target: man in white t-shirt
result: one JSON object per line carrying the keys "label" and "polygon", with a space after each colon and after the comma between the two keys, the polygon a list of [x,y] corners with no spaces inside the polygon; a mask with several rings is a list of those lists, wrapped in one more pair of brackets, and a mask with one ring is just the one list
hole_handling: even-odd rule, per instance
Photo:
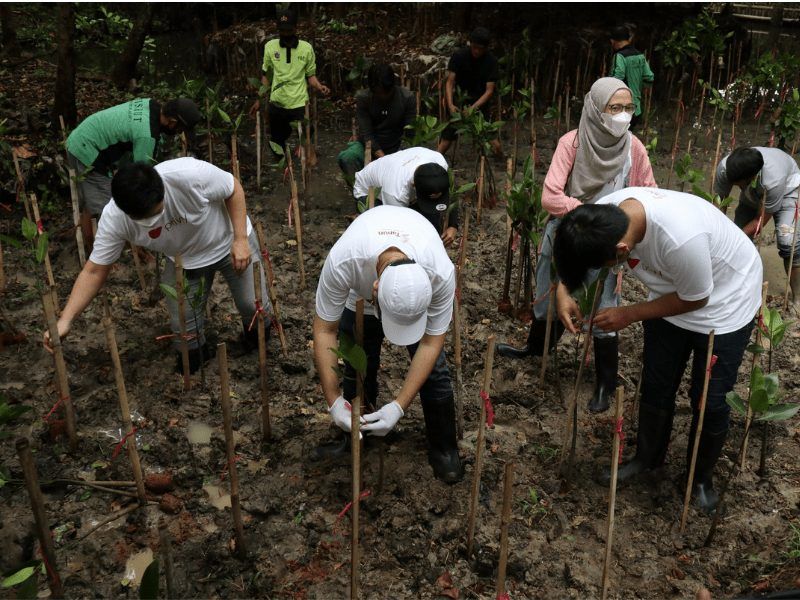
{"label": "man in white t-shirt", "polygon": [[[733,220],[751,239],[770,218],[774,218],[778,253],[783,260],[787,272],[795,306],[800,305],[800,236],[795,236],[794,231],[800,191],[800,169],[792,156],[777,148],[761,147],[740,147],[722,159],[717,167],[714,190],[722,199],[729,196],[733,187],[738,186],[741,191]],[[790,260],[792,264],[792,272],[788,273]]]}
{"label": "man in white t-shirt", "polygon": [[[255,329],[247,330],[256,311],[253,274],[250,261],[260,266],[257,240],[246,212],[244,192],[239,182],[230,174],[209,163],[191,158],[181,158],[160,163],[154,167],[145,163],[131,163],[120,168],[112,180],[112,199],[103,210],[92,253],[78,277],[58,323],[59,335],[63,338],[70,331],[72,324],[98,293],[127,242],[164,254],[168,258],[162,282],[175,288],[175,255],[181,255],[187,286],[187,298],[193,298],[202,286],[203,294],[196,313],[187,301],[186,321],[190,352],[190,367],[193,373],[214,352],[205,345],[203,326],[205,308],[215,273],[220,270],[227,282],[243,322],[245,344],[254,347]],[[167,301],[176,350],[180,347],[180,326],[176,301],[168,296]],[[49,333],[45,333],[45,346],[50,350]],[[176,362],[176,371],[182,370],[179,353]],[[262,284],[262,298],[268,298]]]}
{"label": "man in white t-shirt", "polygon": [[385,205],[408,207],[415,209],[428,219],[441,236],[445,246],[449,247],[455,239],[458,226],[458,210],[454,207],[451,211],[448,205],[450,183],[447,163],[442,154],[424,147],[413,147],[380,158],[371,162],[355,175],[353,194],[357,201],[365,203],[370,188],[380,188],[380,202]]}
{"label": "man in white t-shirt", "polygon": [[593,205],[583,205],[564,217],[557,231],[553,252],[561,282],[557,290],[558,316],[572,333],[583,316],[569,292],[580,287],[588,269],[627,264],[633,274],[651,290],[647,301],[598,311],[594,324],[607,331],[617,331],[636,321],[643,321],[644,335],[643,373],[636,455],[619,469],[619,481],[663,465],[671,432],[676,396],[689,355],[693,354],[691,386],[689,392],[693,414],[687,450],[691,452],[699,414],[698,408],[703,385],[709,333],[715,331],[713,352],[717,357],[709,385],[693,488],[699,507],[712,511],[718,500],[713,488],[712,473],[727,436],[730,410],[724,398],[733,387],[760,303],[762,264],[757,251],[745,234],[711,203],[690,194],[654,188],[627,188],[608,195]]}
{"label": "man in white t-shirt", "polygon": [[[455,270],[436,231],[424,217],[414,211],[394,206],[378,206],[357,217],[332,248],[323,266],[316,294],[316,314],[313,327],[315,364],[332,421],[344,431],[351,431],[350,400],[356,396],[355,371],[346,365],[342,392],[335,371],[337,360],[331,349],[337,347],[337,335],[354,339],[355,309],[358,298],[366,299],[363,344],[368,363],[364,384],[365,402],[374,412],[363,415],[360,431],[366,434],[384,436],[391,431],[419,392],[425,419],[429,447],[428,458],[436,476],[448,483],[458,482],[464,476],[457,448],[453,391],[443,348],[451,318],[455,287]],[[393,343],[407,347],[412,360],[404,382],[393,401],[374,411],[378,394],[377,379],[383,336]]]}

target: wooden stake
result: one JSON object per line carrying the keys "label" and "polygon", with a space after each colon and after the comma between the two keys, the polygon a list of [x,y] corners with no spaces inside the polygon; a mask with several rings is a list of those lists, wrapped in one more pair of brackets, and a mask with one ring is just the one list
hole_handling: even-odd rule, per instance
{"label": "wooden stake", "polygon": [[42,294],[44,313],[50,336],[50,344],[53,350],[59,397],[64,406],[65,418],[69,447],[72,452],[77,449],[77,439],[75,417],[69,386],[66,364],[63,354],[63,350],[58,331],[55,306],[52,293],[49,289],[45,289]]}
{"label": "wooden stake", "polygon": [[2,240],[0,240],[0,293],[4,292],[6,285],[6,281],[4,267],[3,253]]}
{"label": "wooden stake", "polygon": [[[51,291],[53,299],[53,303],[55,307],[59,306],[53,272],[49,255],[49,243],[43,259],[48,285]],[[30,197],[30,204],[33,212],[34,222],[36,225],[40,235],[45,233],[41,219],[36,194],[31,192]]]}
{"label": "wooden stake", "polygon": [[288,354],[287,345],[281,319],[276,289],[274,285],[275,278],[268,250],[266,246],[265,237],[262,226],[260,222],[256,222],[256,230],[262,258],[265,269],[267,287],[270,298],[275,319],[281,346],[284,358],[288,358]]}
{"label": "wooden stake", "polygon": [[621,429],[624,401],[623,403],[624,391],[622,387],[618,387],[616,393],[615,418],[616,427],[612,444],[611,479],[609,493],[608,523],[604,565],[602,581],[602,600],[606,599],[608,595],[610,571],[611,565],[611,556],[613,544],[613,534],[615,514],[615,506],[619,459],[621,440]]}
{"label": "wooden stake", "polygon": [[171,599],[179,597],[174,583],[174,575],[171,540],[171,537],[167,527],[166,520],[162,517],[159,522],[159,548],[163,566],[167,589],[167,598]]}
{"label": "wooden stake", "polygon": [[[795,206],[794,217],[792,222],[793,226],[792,243],[790,247],[791,249],[787,273],[787,278],[783,306],[784,311],[788,310],[789,296],[791,288],[792,269],[796,267],[794,263],[795,246],[797,239],[798,209],[800,210],[799,200],[795,199]],[[797,298],[793,297],[793,302],[798,302]],[[795,291],[800,293],[800,290]]]}
{"label": "wooden stake", "polygon": [[[472,556],[473,552],[476,519],[480,486],[480,482],[483,459],[486,412],[485,402],[481,397],[480,402],[480,416],[478,426],[478,432],[476,444],[476,455],[470,501],[467,529],[467,557]],[[482,390],[486,395],[490,393],[495,345],[495,337],[492,333],[487,340],[487,348],[485,360]]]}
{"label": "wooden stake", "polygon": [[235,131],[231,136],[231,158],[232,174],[237,180],[241,180],[240,175],[238,156],[238,139]]}
{"label": "wooden stake", "polygon": [[312,102],[313,110],[313,125],[314,143],[313,143],[315,155],[319,148],[318,135],[319,130],[318,121],[317,96],[318,95],[314,94]]}
{"label": "wooden stake", "polygon": [[255,127],[256,149],[256,182],[258,190],[261,190],[262,159],[261,142],[261,116],[260,111],[256,111],[256,123]]}
{"label": "wooden stake", "polygon": [[186,312],[184,292],[184,277],[181,257],[179,253],[175,258],[176,291],[180,328],[180,343],[184,382],[184,390],[187,391],[191,389],[191,382],[186,320]]}
{"label": "wooden stake", "polygon": [[28,200],[28,197],[25,190],[25,183],[22,174],[17,155],[16,150],[12,148],[12,158],[15,170],[17,183],[16,188],[18,202],[21,197],[26,211],[26,215],[29,220],[32,217]]}
{"label": "wooden stake", "polygon": [[23,437],[17,439],[16,444],[17,453],[21,464],[39,539],[42,555],[45,563],[51,595],[55,598],[64,598],[62,583],[56,568],[56,560],[52,538],[41,492],[38,481],[38,476],[28,439]]}
{"label": "wooden stake", "polygon": [[551,284],[548,294],[548,306],[546,316],[546,323],[544,343],[540,373],[539,383],[540,387],[544,385],[545,377],[548,363],[550,348],[550,341],[552,333],[552,326],[554,315],[555,296],[556,284]]}
{"label": "wooden stake", "polygon": [[[350,596],[351,600],[357,600],[359,596],[359,567],[360,563],[359,542],[359,526],[361,485],[361,440],[360,425],[361,409],[363,402],[363,380],[360,373],[356,372],[357,394],[351,403],[351,458],[352,480],[351,531],[351,585]],[[358,299],[356,306],[356,315],[355,332],[356,344],[363,346],[363,335],[364,299]]]}
{"label": "wooden stake", "polygon": [[130,242],[130,246],[135,268],[139,282],[143,292],[148,292],[146,282],[145,273],[138,254],[139,247]]}
{"label": "wooden stake", "polygon": [[716,180],[717,166],[719,162],[720,151],[721,147],[721,142],[722,132],[720,128],[717,139],[714,162],[712,163],[711,170],[712,175],[711,176],[709,192],[713,195],[714,193],[714,188]]}
{"label": "wooden stake", "polygon": [[[364,158],[364,163],[365,167],[371,163],[372,157],[372,141],[367,139]],[[374,208],[375,204],[375,198],[376,192],[374,187],[369,187],[368,191],[367,210]]]}
{"label": "wooden stake", "polygon": [[298,146],[300,153],[301,179],[302,188],[304,195],[307,191],[308,181],[307,167],[308,169],[308,160],[305,147],[303,142],[302,123],[298,121],[297,126],[298,142]]}
{"label": "wooden stake", "polygon": [[231,504],[236,544],[236,552],[242,558],[247,554],[247,550],[244,535],[240,503],[238,474],[236,465],[235,444],[233,433],[230,398],[228,365],[226,344],[223,342],[218,344],[217,349],[221,392],[220,397],[226,443],[226,452],[228,472],[230,480]]}
{"label": "wooden stake", "polygon": [[[453,345],[454,363],[456,378],[455,391],[455,400],[457,439],[463,439],[463,393],[462,358],[461,317],[459,294],[456,294],[454,298],[453,317]],[[459,267],[456,265],[456,280],[458,280]]]}
{"label": "wooden stake", "polygon": [[496,597],[499,598],[506,594],[506,584],[505,586],[508,552],[508,532],[511,519],[511,510],[513,493],[514,475],[514,462],[506,462],[504,470],[503,502],[500,526],[501,530],[498,571],[496,589]]}
{"label": "wooden stake", "polygon": [[[766,298],[769,284],[766,280],[762,285],[762,300],[759,312],[759,320],[763,319],[763,315],[764,311],[767,306]],[[748,388],[748,395],[747,410],[745,420],[745,431],[749,431],[752,420],[752,410],[750,406],[750,391]],[[742,442],[741,459],[739,465],[740,469],[744,469],[746,460],[746,454],[748,442],[748,437],[744,436]],[[755,345],[760,347],[762,340],[762,332],[760,328],[756,326],[756,334]],[[750,372],[752,371],[759,359],[759,354],[753,353]]]}
{"label": "wooden stake", "polygon": [[117,388],[119,403],[122,418],[124,437],[137,490],[137,495],[140,505],[144,506],[147,501],[143,474],[135,437],[135,429],[132,422],[127,393],[115,334],[115,330],[107,298],[104,297],[102,302],[103,306],[103,314],[102,323],[105,332],[108,349],[111,356]]}
{"label": "wooden stake", "polygon": [[709,332],[707,355],[703,387],[699,405],[699,415],[694,440],[689,440],[692,445],[692,452],[687,480],[679,532],[683,534],[685,528],[690,502],[696,463],[704,419],[708,389],[711,373],[713,356],[714,334],[714,329]]}
{"label": "wooden stake", "polygon": [[261,306],[262,301],[261,280],[261,271],[259,262],[254,262],[253,265],[255,296],[257,311],[257,319],[256,323],[258,338],[258,356],[260,383],[260,394],[262,410],[262,441],[265,443],[271,440],[270,407],[268,392],[268,385],[266,359],[266,339],[264,317]]}
{"label": "wooden stake", "polygon": [[480,157],[480,161],[477,198],[476,219],[477,223],[480,224],[484,193],[485,173],[485,156],[481,155]]}
{"label": "wooden stake", "polygon": [[294,215],[294,220],[298,257],[298,265],[300,276],[300,281],[301,289],[306,289],[306,281],[304,263],[302,240],[302,227],[297,186],[293,171],[291,155],[291,150],[287,147],[286,155],[290,178],[291,202]]}
{"label": "wooden stake", "polygon": [[208,162],[213,164],[213,141],[211,123],[211,115],[209,103],[209,99],[207,97],[205,100],[205,109],[207,120],[207,138],[208,158]]}
{"label": "wooden stake", "polygon": [[675,136],[671,152],[671,161],[666,187],[669,188],[674,168],[675,161],[678,148],[678,144],[681,127],[682,117],[683,85],[681,85],[677,102],[675,117],[674,121],[675,125]]}
{"label": "wooden stake", "polygon": [[311,137],[311,126],[310,103],[307,103],[305,107],[305,150],[307,173],[307,178],[310,171],[316,164],[316,158]]}
{"label": "wooden stake", "polygon": [[75,233],[78,251],[78,255],[81,268],[85,265],[86,260],[85,243],[83,237],[83,232],[80,223],[80,216],[79,199],[77,183],[77,176],[74,169],[68,168],[69,183],[72,208],[73,223],[75,227]]}

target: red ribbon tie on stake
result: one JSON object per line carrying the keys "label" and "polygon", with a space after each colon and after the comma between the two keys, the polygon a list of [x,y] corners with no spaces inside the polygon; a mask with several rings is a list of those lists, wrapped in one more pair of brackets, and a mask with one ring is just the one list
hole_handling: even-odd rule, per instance
{"label": "red ribbon tie on stake", "polygon": [[622,463],[622,461],[624,446],[625,434],[622,428],[624,419],[619,417],[615,424],[614,433],[619,436],[619,450],[618,463]]}
{"label": "red ribbon tie on stake", "polygon": [[257,318],[260,314],[268,318],[270,318],[266,310],[262,306],[260,302],[256,299],[255,304],[256,310],[250,323],[247,330],[248,332],[252,330]]}
{"label": "red ribbon tie on stake", "polygon": [[137,432],[137,428],[133,427],[130,432],[124,435],[121,439],[115,446],[114,450],[112,454],[112,460],[116,459],[122,448],[126,443],[129,438],[133,436]]}
{"label": "red ribbon tie on stake", "polygon": [[53,414],[63,402],[66,396],[61,396],[57,401],[47,413],[46,415],[42,417],[45,422],[48,422],[50,418]]}
{"label": "red ribbon tie on stake", "polygon": [[708,370],[708,374],[710,375],[713,368],[717,361],[718,357],[717,355],[712,355]]}
{"label": "red ribbon tie on stake", "polygon": [[[343,508],[337,516],[337,521],[341,520],[345,516],[352,506],[353,502],[349,501]],[[371,490],[368,489],[361,492],[359,496],[359,501],[362,500],[371,495]]]}
{"label": "red ribbon tie on stake", "polygon": [[491,399],[487,392],[483,390],[480,391],[480,396],[484,403],[486,414],[486,422],[488,427],[493,427],[495,415]]}
{"label": "red ribbon tie on stake", "polygon": [[37,231],[37,233],[40,235],[44,233],[43,223],[41,219],[40,219],[36,221]]}
{"label": "red ribbon tie on stake", "polygon": [[496,600],[510,600],[510,597],[508,593],[506,592],[507,593],[499,594],[496,596]]}

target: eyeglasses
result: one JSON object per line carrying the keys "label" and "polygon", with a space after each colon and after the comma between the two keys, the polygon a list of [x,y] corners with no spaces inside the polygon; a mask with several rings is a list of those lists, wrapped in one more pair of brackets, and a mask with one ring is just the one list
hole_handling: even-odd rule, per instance
{"label": "eyeglasses", "polygon": [[613,115],[619,114],[624,111],[630,114],[634,113],[636,108],[634,104],[629,104],[625,105],[619,104],[612,104],[607,107],[607,112]]}

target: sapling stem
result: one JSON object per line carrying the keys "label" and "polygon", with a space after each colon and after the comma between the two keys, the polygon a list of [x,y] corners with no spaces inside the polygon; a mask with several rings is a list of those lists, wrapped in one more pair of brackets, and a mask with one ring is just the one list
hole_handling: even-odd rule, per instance
{"label": "sapling stem", "polygon": [[[372,140],[367,140],[366,145],[364,159],[364,163],[365,167],[371,163],[372,157]],[[367,210],[374,208],[375,204],[375,187],[369,187],[368,191]]]}
{"label": "sapling stem", "polygon": [[217,349],[220,381],[220,400],[223,416],[223,421],[226,444],[226,452],[228,472],[230,480],[232,516],[233,520],[236,545],[236,553],[243,558],[247,552],[243,528],[240,503],[238,474],[236,465],[235,442],[233,434],[229,384],[229,378],[226,343],[218,343]]}
{"label": "sapling stem", "polygon": [[[176,293],[179,317],[180,337],[180,346],[184,384],[184,390],[187,391],[191,389],[190,365],[189,358],[188,340],[186,320],[186,313],[184,287],[184,276],[181,256],[178,254],[175,259]],[[197,339],[199,344],[200,339],[198,334]],[[197,327],[197,322],[194,326]]]}
{"label": "sapling stem", "polygon": [[260,111],[256,111],[255,137],[256,139],[256,181],[257,187],[260,191],[261,189],[262,154],[261,147],[261,118]]}
{"label": "sapling stem", "polygon": [[303,192],[306,195],[308,186],[307,177],[307,159],[305,147],[303,140],[303,131],[302,124],[299,120],[297,123],[298,147],[300,154],[301,181]]}
{"label": "sapling stem", "polygon": [[515,311],[519,308],[520,296],[522,288],[522,281],[525,264],[527,259],[525,253],[525,244],[523,240],[519,240],[519,247],[518,270],[517,272],[512,302]]}
{"label": "sapling stem", "polygon": [[292,164],[291,151],[287,144],[287,149],[285,154],[289,171],[290,183],[291,203],[294,215],[294,222],[297,246],[298,258],[298,267],[300,275],[300,281],[301,289],[306,289],[306,280],[304,262],[302,238],[302,226],[298,192]]}
{"label": "sapling stem", "polygon": [[698,409],[699,413],[694,439],[689,441],[692,445],[692,452],[688,472],[684,501],[680,524],[679,533],[683,534],[686,524],[690,504],[697,458],[699,450],[700,442],[706,407],[708,388],[711,375],[713,355],[714,337],[715,331],[711,329],[708,339],[708,345],[703,386]]}
{"label": "sapling stem", "polygon": [[[767,305],[766,299],[769,283],[765,281],[762,285],[761,305],[759,311],[759,323],[763,320],[764,311]],[[751,390],[748,388],[748,396],[745,420],[745,430],[748,431],[752,418],[752,410],[750,403]],[[742,451],[741,456],[740,469],[744,469],[746,460],[746,454],[748,443],[748,437],[744,436],[742,443]],[[756,333],[755,346],[761,346],[762,340],[762,333],[760,327],[756,327]],[[753,369],[759,360],[759,354],[754,352],[752,359],[750,372],[752,373]]]}
{"label": "sapling stem", "polygon": [[30,447],[29,439],[23,437],[16,440],[16,449],[21,464],[35,522],[43,557],[45,561],[49,587],[54,598],[64,598],[62,583],[56,568],[56,561],[51,533],[38,480],[38,475]]}
{"label": "sapling stem", "polygon": [[259,385],[262,411],[261,417],[262,425],[262,440],[264,443],[269,442],[271,438],[270,405],[268,391],[268,382],[266,360],[266,341],[264,317],[261,307],[262,300],[261,285],[261,271],[259,263],[253,263],[254,284],[256,304],[258,308],[256,325],[257,329],[258,341]]}
{"label": "sapling stem", "polygon": [[477,223],[480,224],[481,220],[481,216],[484,198],[485,174],[485,156],[481,153],[480,160],[477,197],[476,218]]}
{"label": "sapling stem", "polygon": [[235,128],[231,136],[231,159],[232,173],[234,177],[238,180],[240,180],[240,174],[238,156],[238,138]]}
{"label": "sapling stem", "polygon": [[140,505],[144,506],[147,501],[143,474],[135,437],[135,430],[131,419],[130,408],[115,334],[115,330],[107,298],[103,297],[102,301],[103,307],[103,315],[102,322],[106,337],[106,341],[113,365],[124,434],[126,440],[127,450],[136,486],[138,500]]}
{"label": "sapling stem", "polygon": [[[53,303],[55,307],[59,306],[56,290],[55,282],[51,262],[49,256],[49,247],[46,247],[43,257],[43,261],[48,284],[53,299]],[[33,212],[34,222],[40,232],[39,236],[44,234],[43,226],[41,220],[36,194],[32,193],[30,195],[30,204]]]}
{"label": "sapling stem", "polygon": [[621,439],[622,434],[621,429],[622,425],[624,402],[624,390],[621,386],[616,389],[615,418],[615,427],[612,445],[611,470],[611,478],[609,490],[608,522],[602,582],[602,600],[606,599],[608,595],[611,564],[611,557],[613,545],[613,536],[615,517],[615,506]]}
{"label": "sapling stem", "polygon": [[[768,474],[766,461],[768,450],[768,444],[769,440],[768,436],[769,428],[769,421],[765,420],[761,424],[762,430],[759,467],[757,473],[762,479],[766,478]],[[772,373],[772,369],[773,345],[771,338],[767,354],[767,372],[768,374]]]}
{"label": "sapling stem", "polygon": [[139,247],[130,242],[131,253],[133,258],[133,260],[138,279],[143,292],[147,293],[147,289],[145,275],[140,259],[138,252],[139,252]]}
{"label": "sapling stem", "polygon": [[[470,500],[467,531],[467,557],[472,556],[474,544],[475,527],[480,487],[481,474],[483,461],[486,412],[485,402],[482,397],[479,401],[480,405],[480,413],[476,446],[476,454]],[[485,359],[482,392],[490,394],[495,345],[495,337],[492,333],[487,340],[487,349]]]}
{"label": "sapling stem", "polygon": [[281,346],[284,358],[288,358],[288,354],[287,345],[284,332],[282,325],[277,293],[274,283],[275,278],[268,250],[266,244],[266,240],[262,226],[260,222],[256,222],[256,230],[262,258],[265,271],[267,287],[270,298],[275,319]]}
{"label": "sapling stem", "polygon": [[503,291],[501,301],[502,304],[510,304],[510,288],[513,264],[513,241],[516,232],[511,227],[508,234],[506,254]]}
{"label": "sapling stem", "polygon": [[509,527],[511,520],[511,511],[513,494],[514,474],[514,462],[506,462],[504,469],[503,500],[500,526],[501,530],[497,581],[496,588],[496,597],[502,597],[506,592],[506,576],[508,553],[508,547]]}
{"label": "sapling stem", "polygon": [[540,371],[539,386],[543,386],[547,369],[550,349],[550,341],[552,333],[552,327],[555,307],[555,293],[556,285],[552,282],[548,292],[548,306],[546,316],[546,320],[544,344]]}
{"label": "sapling stem", "polygon": [[85,265],[86,259],[86,252],[84,244],[83,232],[80,223],[80,215],[79,200],[77,184],[77,175],[73,168],[68,168],[69,185],[72,209],[73,223],[75,227],[75,233],[79,260],[81,268]]}
{"label": "sapling stem", "polygon": [[63,402],[68,440],[70,450],[74,451],[77,447],[77,439],[75,419],[75,415],[70,392],[66,364],[58,331],[55,307],[51,291],[47,288],[42,294],[44,313],[50,337],[50,343],[53,351],[56,374],[58,384],[57,388],[60,400]]}

